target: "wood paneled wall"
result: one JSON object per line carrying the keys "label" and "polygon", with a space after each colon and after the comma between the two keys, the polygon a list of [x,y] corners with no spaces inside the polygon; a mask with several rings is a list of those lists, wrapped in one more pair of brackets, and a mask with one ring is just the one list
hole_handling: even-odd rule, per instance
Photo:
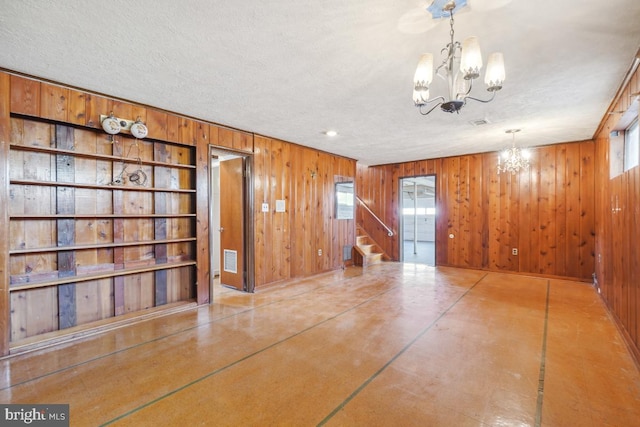
{"label": "wood paneled wall", "polygon": [[[517,174],[497,174],[497,153],[486,153],[370,167],[358,165],[357,194],[384,222],[397,232],[399,228],[400,178],[427,175],[436,175],[436,265],[539,274],[590,280],[594,271],[595,226],[594,221],[594,142],[588,141],[537,147],[532,150],[532,167]],[[399,234],[391,238],[380,227],[367,230],[393,259],[399,259]],[[512,255],[512,248],[518,248],[518,255]]]}
{"label": "wood paneled wall", "polygon": [[[197,147],[199,179],[205,178],[205,185],[208,185],[204,174],[208,175],[208,164],[202,162],[203,157],[208,163],[208,143],[215,144],[219,141],[210,142],[210,135],[218,136],[217,126],[197,121],[159,110],[97,95],[66,87],[16,75],[10,75],[10,113],[50,120],[63,123],[97,129],[101,129],[100,115],[112,113],[118,117],[134,119],[139,118],[146,123],[149,131],[148,139],[154,139]],[[198,288],[197,295],[199,304],[209,302],[208,240],[199,242],[197,277]],[[197,198],[198,212],[197,221],[200,231],[206,230],[208,226],[208,208],[203,210],[203,206],[208,206],[207,192],[202,192]]]}
{"label": "wood paneled wall", "polygon": [[[334,220],[334,182],[355,179],[355,161],[293,144],[264,137],[256,137],[251,133],[230,129],[156,109],[10,73],[0,72],[0,214],[4,220],[0,224],[0,355],[8,354],[10,347],[10,322],[8,224],[10,119],[10,114],[90,129],[97,129],[101,133],[100,115],[112,112],[119,117],[135,119],[140,118],[149,128],[148,139],[156,140],[196,147],[196,170],[194,187],[196,191],[196,264],[197,302],[201,304],[210,302],[209,193],[209,145],[253,154],[254,203],[255,281],[257,287],[295,277],[300,277],[342,267],[343,246],[355,243],[355,220]],[[275,212],[275,200],[285,200],[286,209],[285,213]],[[261,212],[262,201],[269,203],[270,211],[266,213]]]}
{"label": "wood paneled wall", "polygon": [[[254,143],[255,255],[256,286],[267,284],[296,277],[301,277],[343,267],[342,249],[346,245],[353,245],[355,240],[355,220],[335,220],[334,186],[336,182],[348,180],[355,181],[355,161],[293,144],[256,135]],[[285,200],[286,212],[275,212],[276,200]],[[261,212],[262,203],[269,203],[269,212]]]}
{"label": "wood paneled wall", "polygon": [[617,124],[623,113],[628,110],[632,100],[637,97],[640,90],[640,71],[635,71],[628,83],[621,91],[619,97],[613,104],[611,110],[615,113],[604,117],[602,128],[596,139],[596,275],[602,296],[624,333],[629,344],[636,356],[636,360],[640,361],[640,273],[640,250],[637,245],[640,240],[640,167],[635,167],[612,178],[610,176],[611,159],[610,154],[611,145],[610,132]]}

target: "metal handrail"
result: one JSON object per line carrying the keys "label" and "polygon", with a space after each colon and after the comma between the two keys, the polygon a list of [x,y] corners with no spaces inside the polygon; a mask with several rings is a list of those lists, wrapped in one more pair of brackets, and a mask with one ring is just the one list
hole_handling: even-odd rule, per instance
{"label": "metal handrail", "polygon": [[358,202],[380,223],[387,231],[388,236],[394,236],[394,231],[383,222],[367,205],[360,197],[356,195],[355,197]]}

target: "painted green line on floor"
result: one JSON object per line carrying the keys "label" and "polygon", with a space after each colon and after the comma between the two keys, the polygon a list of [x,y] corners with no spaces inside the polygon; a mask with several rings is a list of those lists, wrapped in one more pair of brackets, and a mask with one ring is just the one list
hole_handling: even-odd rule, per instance
{"label": "painted green line on floor", "polygon": [[401,285],[397,285],[380,292],[361,302],[343,311],[323,320],[296,333],[271,344],[265,347],[236,360],[235,361],[208,373],[188,383],[152,400],[129,411],[111,420],[100,425],[105,426],[112,424],[136,413],[158,402],[184,390],[226,370],[268,350],[290,340],[315,328],[321,325],[336,319],[380,297],[385,294],[394,290]]}
{"label": "painted green line on floor", "polygon": [[544,384],[546,364],[547,335],[548,327],[549,308],[550,296],[550,282],[548,279],[547,284],[547,289],[544,324],[543,337],[541,355],[540,367],[538,385],[538,391],[535,422],[535,427],[540,427],[542,422],[542,410],[543,404]]}
{"label": "painted green line on floor", "polygon": [[339,412],[362,391],[377,377],[391,365],[396,360],[403,354],[419,339],[425,334],[454,307],[489,274],[485,274],[468,289],[434,320],[421,331],[406,345],[377,371],[364,382],[340,404],[318,424],[318,427],[324,425]]}

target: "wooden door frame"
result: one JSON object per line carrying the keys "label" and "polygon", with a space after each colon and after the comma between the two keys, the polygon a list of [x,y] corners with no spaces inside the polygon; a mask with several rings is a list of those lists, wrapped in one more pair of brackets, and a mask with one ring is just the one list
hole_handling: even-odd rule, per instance
{"label": "wooden door frame", "polygon": [[[239,156],[244,159],[243,164],[245,177],[243,181],[244,189],[243,211],[244,233],[243,245],[244,255],[244,283],[243,287],[245,292],[253,293],[255,289],[255,261],[254,238],[254,194],[253,171],[253,154],[245,151],[235,150],[210,144],[208,157],[209,173],[208,175],[209,223],[213,225],[212,180],[213,168],[211,167],[211,161],[214,155],[227,154],[231,154]],[[215,230],[210,229],[209,234],[210,257],[209,262],[211,265],[211,256],[220,256],[220,253],[213,254],[213,242]],[[214,278],[213,272],[212,272],[209,286],[212,287]],[[211,292],[210,303],[213,302],[215,296]]]}

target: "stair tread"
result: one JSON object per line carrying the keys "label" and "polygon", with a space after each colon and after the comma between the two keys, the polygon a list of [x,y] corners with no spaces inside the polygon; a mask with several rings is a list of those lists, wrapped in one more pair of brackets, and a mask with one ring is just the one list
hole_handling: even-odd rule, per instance
{"label": "stair tread", "polygon": [[356,243],[355,247],[357,247],[358,251],[361,255],[362,261],[363,266],[379,263],[383,261],[384,253],[382,252],[378,252],[380,249],[376,242],[371,243],[371,238],[365,234],[357,234],[356,237]]}

